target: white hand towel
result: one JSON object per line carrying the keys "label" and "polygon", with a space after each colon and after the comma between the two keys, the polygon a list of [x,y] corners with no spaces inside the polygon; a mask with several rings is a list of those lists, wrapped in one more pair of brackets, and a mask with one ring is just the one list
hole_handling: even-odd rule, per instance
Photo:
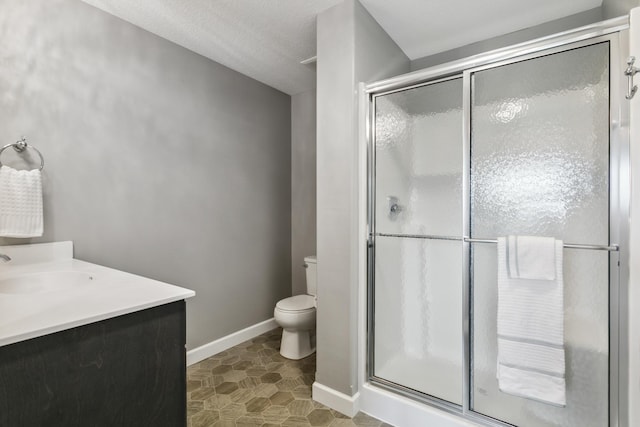
{"label": "white hand towel", "polygon": [[526,236],[508,236],[507,256],[509,263],[508,265],[510,278],[523,279],[548,280],[555,280],[556,274],[556,264],[554,247],[555,245],[555,239],[548,237]]}
{"label": "white hand towel", "polygon": [[0,236],[21,238],[43,236],[43,211],[42,182],[40,170],[18,170],[2,165],[0,169]]}
{"label": "white hand towel", "polygon": [[500,390],[506,393],[558,406],[566,406],[564,339],[563,281],[562,261],[563,251],[563,241],[555,240],[551,250],[554,257],[554,280],[513,279],[508,273],[511,253],[507,254],[509,242],[507,238],[501,236],[498,240],[498,350],[497,377]]}

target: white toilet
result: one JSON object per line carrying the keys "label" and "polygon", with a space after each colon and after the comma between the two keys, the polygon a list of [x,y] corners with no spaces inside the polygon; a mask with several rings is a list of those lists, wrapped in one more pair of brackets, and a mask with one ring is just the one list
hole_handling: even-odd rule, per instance
{"label": "white toilet", "polygon": [[306,272],[306,280],[307,294],[294,296],[280,300],[274,310],[274,319],[283,329],[280,353],[285,358],[296,360],[307,357],[315,352],[316,301],[316,256],[304,257]]}

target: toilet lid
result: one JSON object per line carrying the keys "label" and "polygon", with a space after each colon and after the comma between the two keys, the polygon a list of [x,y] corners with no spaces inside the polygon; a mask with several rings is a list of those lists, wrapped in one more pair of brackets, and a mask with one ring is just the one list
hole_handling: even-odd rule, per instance
{"label": "toilet lid", "polygon": [[310,295],[298,295],[296,296],[290,297],[279,301],[276,305],[276,308],[286,311],[303,311],[313,309],[315,306],[315,298]]}

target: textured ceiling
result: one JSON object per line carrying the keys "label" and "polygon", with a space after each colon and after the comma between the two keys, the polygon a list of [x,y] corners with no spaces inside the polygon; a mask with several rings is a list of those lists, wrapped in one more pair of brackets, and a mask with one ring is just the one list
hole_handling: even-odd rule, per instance
{"label": "textured ceiling", "polygon": [[[312,89],[315,83],[315,67],[299,63],[303,60],[316,55],[316,15],[343,0],[82,0],[105,11],[286,93],[293,94]],[[360,0],[365,7],[411,59],[415,59],[535,25],[600,6],[603,0]]]}
{"label": "textured ceiling", "polygon": [[286,93],[293,94],[312,89],[315,83],[315,65],[303,65],[299,62],[316,55],[316,15],[343,0],[82,0],[127,21]]}
{"label": "textured ceiling", "polygon": [[411,60],[416,59],[543,23],[600,6],[603,0],[427,0],[360,0],[368,11],[402,49]]}

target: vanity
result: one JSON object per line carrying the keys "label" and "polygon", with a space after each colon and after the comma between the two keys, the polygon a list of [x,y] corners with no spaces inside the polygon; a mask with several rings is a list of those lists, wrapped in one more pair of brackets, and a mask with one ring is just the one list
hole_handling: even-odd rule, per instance
{"label": "vanity", "polygon": [[74,259],[72,242],[51,243],[0,247],[0,252],[12,257],[11,261],[0,265],[0,426],[186,426],[186,410],[185,299],[196,295],[193,291],[120,271]]}

